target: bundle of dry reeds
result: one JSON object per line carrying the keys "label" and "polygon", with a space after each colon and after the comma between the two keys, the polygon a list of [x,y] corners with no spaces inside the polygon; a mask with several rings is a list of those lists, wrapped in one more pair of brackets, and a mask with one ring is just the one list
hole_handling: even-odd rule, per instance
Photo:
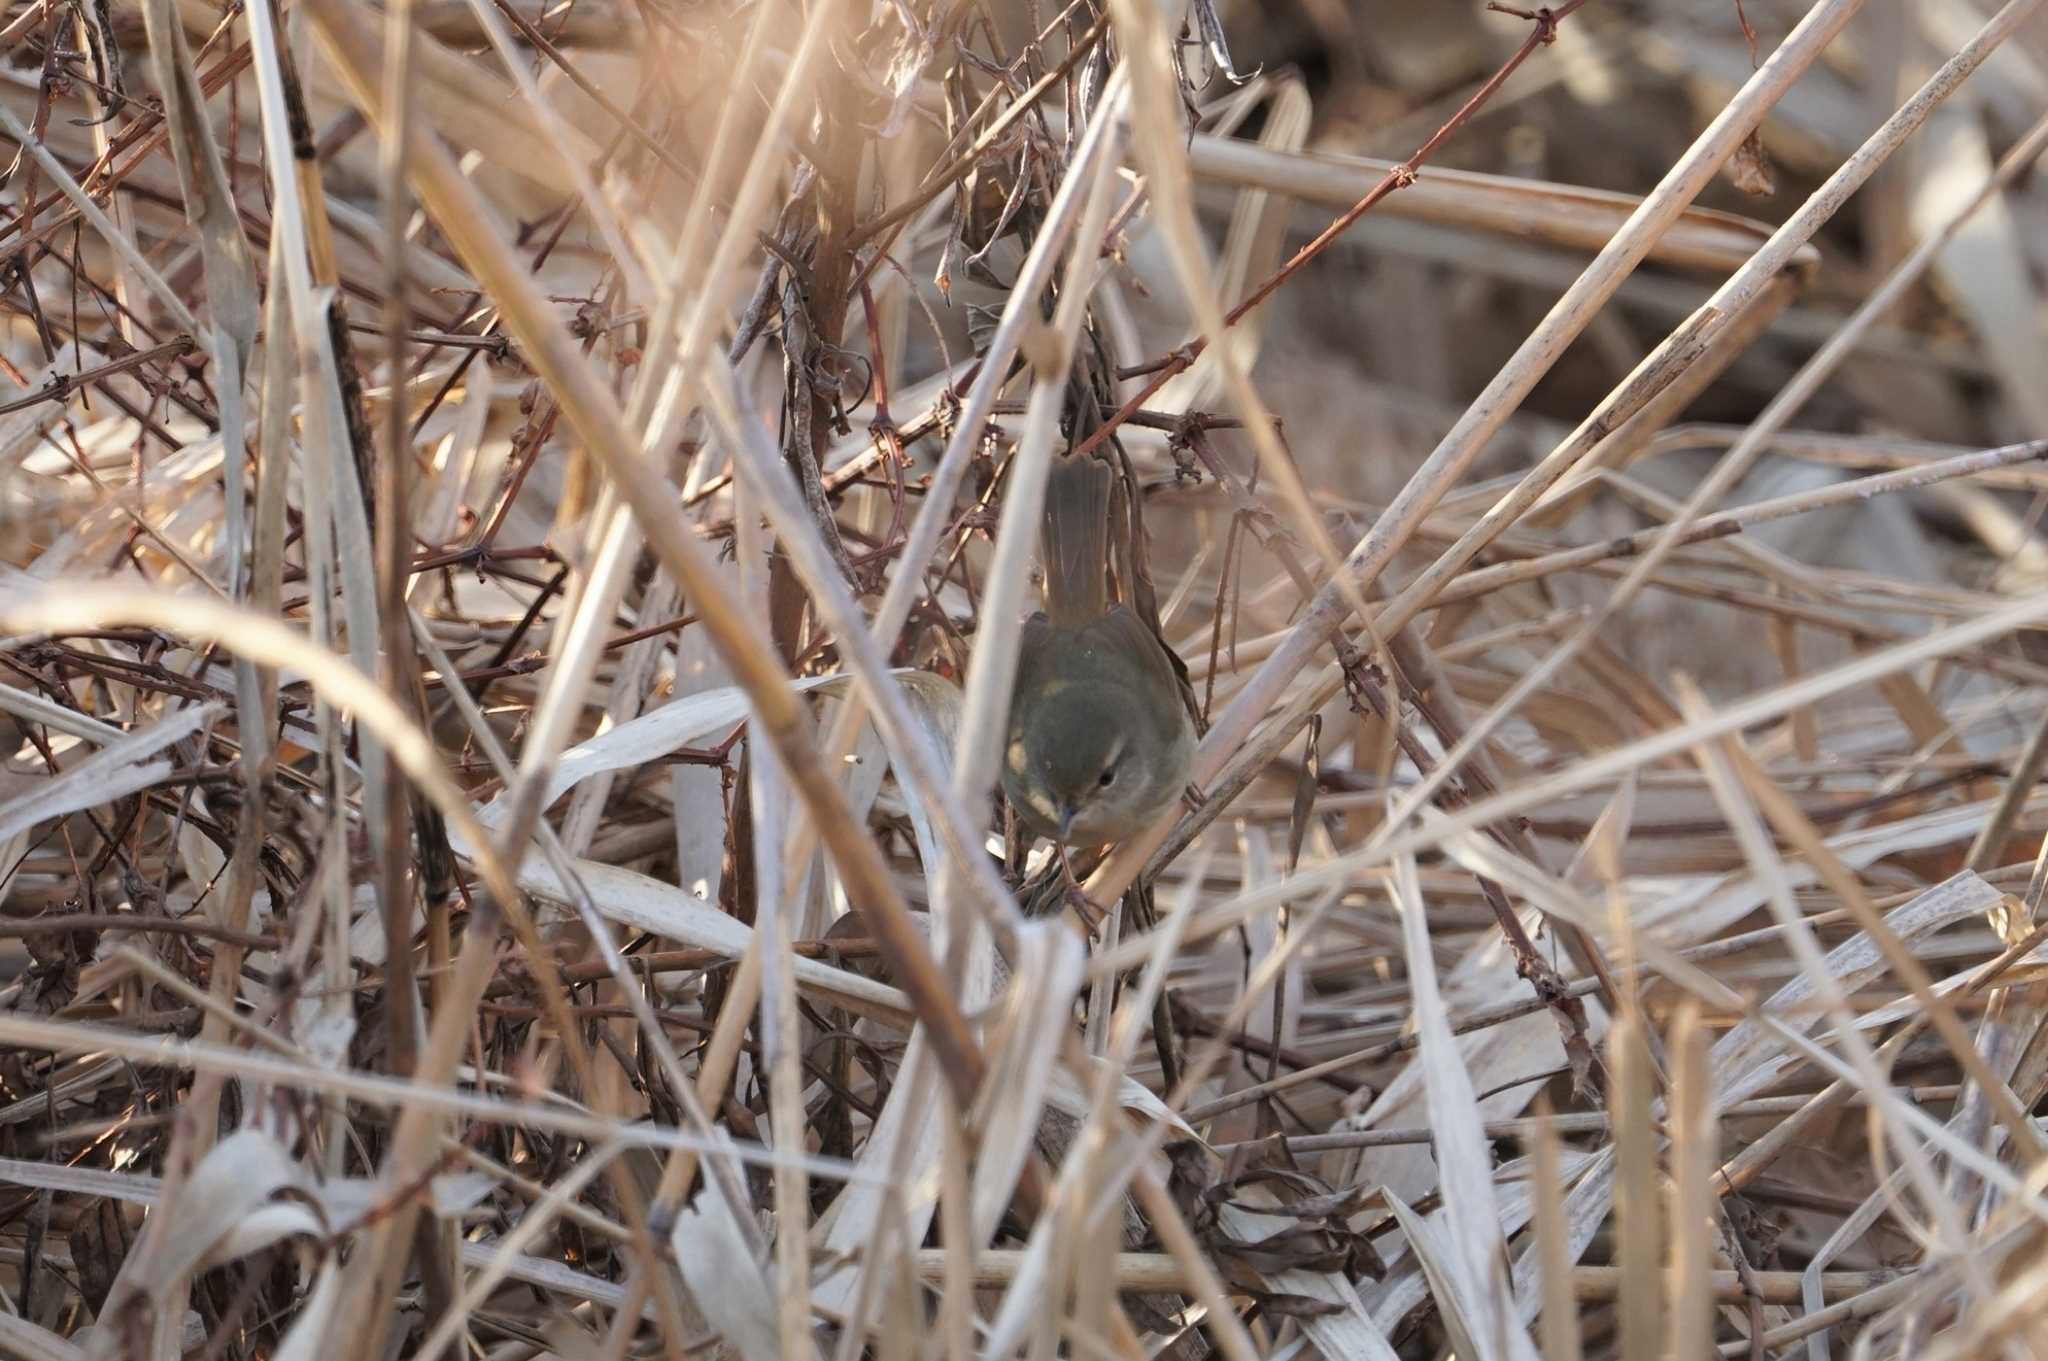
{"label": "bundle of dry reeds", "polygon": [[[1072,0],[290,0],[15,0],[0,19],[0,297],[0,725],[0,1356],[27,1358],[1220,1357],[2023,1357],[2043,1352],[2048,848],[2048,562],[2036,528],[2047,501],[2047,27],[2036,0],[1728,0],[1723,4]],[[1191,799],[1145,836],[1063,863],[1002,808],[996,777],[1050,461],[1078,450],[1112,458],[1117,589],[1179,652],[1204,726]]]}

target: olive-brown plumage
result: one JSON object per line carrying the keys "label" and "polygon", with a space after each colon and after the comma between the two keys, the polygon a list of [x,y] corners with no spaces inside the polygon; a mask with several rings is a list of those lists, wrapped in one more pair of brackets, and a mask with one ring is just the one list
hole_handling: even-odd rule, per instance
{"label": "olive-brown plumage", "polygon": [[1124,839],[1154,822],[1180,797],[1186,785],[1196,739],[1174,669],[1158,636],[1125,604],[1109,605],[1106,584],[1109,469],[1094,458],[1075,458],[1056,466],[1048,486],[1041,547],[1046,609],[1024,623],[1002,780],[1006,796],[1024,822],[1040,834],[1069,845],[1092,846]]}

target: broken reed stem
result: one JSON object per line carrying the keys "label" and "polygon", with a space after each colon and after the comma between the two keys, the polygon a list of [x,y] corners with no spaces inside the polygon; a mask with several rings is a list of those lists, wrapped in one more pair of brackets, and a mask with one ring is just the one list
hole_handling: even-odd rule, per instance
{"label": "broken reed stem", "polygon": [[[914,1266],[920,1281],[941,1283],[955,1255],[965,1260],[971,1283],[977,1287],[1003,1286],[1016,1279],[1024,1262],[1025,1252],[1012,1249],[987,1249],[971,1254],[954,1254],[945,1249],[917,1249]],[[1184,1293],[1193,1288],[1187,1274],[1171,1253],[1117,1253],[1112,1260],[1117,1290],[1156,1293]],[[1851,1301],[1875,1289],[1909,1279],[1911,1272],[1873,1270],[1827,1272],[1822,1277],[1825,1298],[1831,1302]],[[1625,1286],[1621,1267],[1577,1265],[1570,1270],[1570,1288],[1574,1299],[1584,1302],[1610,1302],[1618,1299]],[[1766,1271],[1753,1274],[1766,1304],[1799,1305],[1803,1272]],[[1704,1303],[1735,1303],[1744,1299],[1743,1286],[1734,1270],[1717,1270],[1706,1274]]]}

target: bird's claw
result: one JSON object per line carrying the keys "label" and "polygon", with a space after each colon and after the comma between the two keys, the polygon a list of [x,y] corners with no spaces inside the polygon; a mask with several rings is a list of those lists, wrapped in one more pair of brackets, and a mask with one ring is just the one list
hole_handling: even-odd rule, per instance
{"label": "bird's claw", "polygon": [[1106,915],[1090,900],[1078,885],[1070,885],[1065,891],[1064,898],[1066,904],[1080,920],[1092,944],[1099,939],[1101,925]]}
{"label": "bird's claw", "polygon": [[1067,845],[1064,841],[1056,843],[1063,885],[1063,902],[1072,909],[1083,925],[1092,944],[1099,938],[1099,928],[1104,916],[1087,897],[1074,871]]}

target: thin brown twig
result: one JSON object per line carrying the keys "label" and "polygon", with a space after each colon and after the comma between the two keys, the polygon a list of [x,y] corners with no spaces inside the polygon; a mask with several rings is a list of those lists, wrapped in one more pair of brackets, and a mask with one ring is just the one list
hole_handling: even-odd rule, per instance
{"label": "thin brown twig", "polygon": [[0,415],[26,409],[45,402],[66,401],[84,386],[161,361],[180,358],[195,351],[197,345],[190,336],[181,335],[169,341],[69,375],[54,375],[32,395],[0,403]]}
{"label": "thin brown twig", "polygon": [[[1415,182],[1417,175],[1453,133],[1470,121],[1532,53],[1555,40],[1556,26],[1580,8],[1586,0],[1567,0],[1559,6],[1524,16],[1532,21],[1531,32],[1513,54],[1403,162],[1397,165],[1351,207],[1336,218],[1225,314],[1225,326],[1234,325],[1322,253],[1363,215],[1390,194]],[[1164,385],[1195,362],[1215,338],[1197,335],[1156,362],[1126,370],[1123,377],[1150,373],[1147,383],[1075,449],[1075,457],[1087,454],[1100,445]]]}

